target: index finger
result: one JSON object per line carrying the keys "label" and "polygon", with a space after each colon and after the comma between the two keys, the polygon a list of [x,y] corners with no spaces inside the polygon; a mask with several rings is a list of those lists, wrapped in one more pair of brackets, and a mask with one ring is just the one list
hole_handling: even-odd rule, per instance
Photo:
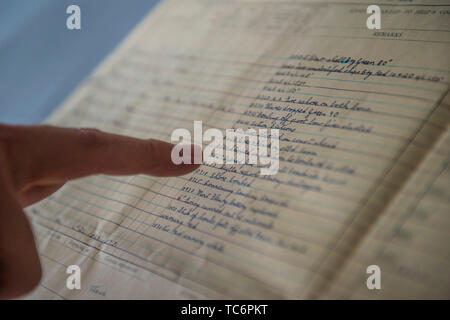
{"label": "index finger", "polygon": [[145,174],[163,177],[187,174],[200,166],[195,164],[187,164],[175,165],[171,159],[171,152],[174,145],[163,141],[152,139],[139,139],[126,136],[103,132],[96,129],[85,129],[65,128],[43,125],[37,126],[2,126],[0,129],[7,134],[2,134],[3,140],[9,142],[7,155],[16,185],[20,189],[35,183],[57,183],[94,174],[126,175],[137,174]]}

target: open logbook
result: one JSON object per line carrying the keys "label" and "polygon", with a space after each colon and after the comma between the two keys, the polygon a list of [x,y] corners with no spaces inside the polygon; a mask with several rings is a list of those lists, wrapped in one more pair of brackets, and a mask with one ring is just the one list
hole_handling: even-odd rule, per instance
{"label": "open logbook", "polygon": [[[26,298],[102,299],[145,298],[267,299],[304,298],[450,298],[450,174],[449,163],[450,5],[444,1],[383,1],[381,7],[381,29],[368,30],[366,8],[375,1],[233,1],[183,0],[162,2],[47,121],[57,126],[94,127],[109,132],[168,141],[176,128],[192,129],[195,120],[202,120],[204,128],[230,129],[279,128],[279,171],[273,175],[261,175],[257,167],[245,164],[204,165],[189,175],[172,178],[156,178],[144,175],[117,177],[100,175],[69,182],[52,196],[27,209],[38,244],[44,275],[41,285]],[[81,270],[81,290],[68,290],[66,267],[77,264]],[[381,272],[381,289],[369,289],[367,267],[376,264]]]}

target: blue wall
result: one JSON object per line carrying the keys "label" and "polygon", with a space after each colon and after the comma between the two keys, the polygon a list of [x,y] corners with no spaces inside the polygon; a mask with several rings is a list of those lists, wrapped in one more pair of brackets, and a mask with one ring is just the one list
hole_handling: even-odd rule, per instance
{"label": "blue wall", "polygon": [[[70,94],[77,84],[91,72],[108,53],[112,51],[135,25],[154,7],[158,0],[0,0],[0,122],[13,123],[39,123]],[[66,27],[66,8],[71,4],[78,4],[81,9],[82,30],[69,31]]]}

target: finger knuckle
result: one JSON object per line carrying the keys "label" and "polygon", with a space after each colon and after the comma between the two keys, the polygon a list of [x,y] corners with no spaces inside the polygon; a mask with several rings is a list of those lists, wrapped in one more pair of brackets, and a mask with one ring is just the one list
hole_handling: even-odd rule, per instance
{"label": "finger knuckle", "polygon": [[80,142],[82,146],[87,148],[90,149],[98,149],[104,147],[106,144],[106,140],[103,132],[97,129],[93,128],[81,128],[79,130]]}

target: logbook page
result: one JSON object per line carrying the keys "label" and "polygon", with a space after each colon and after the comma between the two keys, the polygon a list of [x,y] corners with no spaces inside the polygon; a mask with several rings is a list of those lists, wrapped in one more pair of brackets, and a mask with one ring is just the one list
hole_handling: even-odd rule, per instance
{"label": "logbook page", "polygon": [[[143,138],[153,138],[170,141],[171,133],[179,127],[193,131],[194,121],[203,121],[203,129],[279,129],[279,171],[273,175],[260,175],[260,167],[243,164],[204,164],[194,172],[183,177],[157,178],[143,175],[119,177],[102,175],[85,178],[68,183],[50,197],[27,209],[38,244],[44,275],[41,285],[28,298],[82,299],[167,298],[247,299],[318,298],[324,297],[357,249],[427,156],[446,128],[445,118],[432,118],[448,89],[450,68],[449,6],[438,1],[386,1],[381,7],[381,30],[368,30],[366,8],[374,1],[239,1],[173,0],[162,2],[69,98],[49,119],[50,124],[71,127],[94,127],[106,131]],[[67,269],[72,264],[81,268],[81,290],[66,288]],[[433,163],[426,174],[434,175]]]}
{"label": "logbook page", "polygon": [[[434,124],[441,123],[445,128],[436,140],[431,150],[415,172],[408,179],[401,191],[395,196],[361,243],[355,246],[355,252],[348,257],[344,268],[337,273],[330,286],[323,288],[321,298],[390,299],[448,299],[450,295],[450,277],[448,273],[450,266],[450,245],[448,241],[450,225],[450,125],[450,95],[447,95],[432,116]],[[366,280],[369,276],[367,266],[376,265],[380,268],[380,290],[367,290]],[[416,138],[425,140],[426,136]]]}

